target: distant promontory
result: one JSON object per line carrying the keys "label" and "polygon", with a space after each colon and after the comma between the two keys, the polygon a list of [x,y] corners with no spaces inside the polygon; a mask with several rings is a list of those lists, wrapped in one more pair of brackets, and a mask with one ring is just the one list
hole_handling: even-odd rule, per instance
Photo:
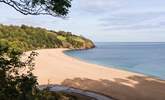
{"label": "distant promontory", "polygon": [[20,26],[16,26],[10,25],[11,26],[3,25],[1,23],[0,28],[0,43],[6,43],[13,47],[20,49],[24,51],[40,49],[49,48],[62,48],[79,49],[87,49],[95,47],[94,43],[90,40],[82,36],[78,36],[73,34],[70,32],[58,31],[58,32],[37,27],[38,28],[36,28],[29,26],[24,25]]}

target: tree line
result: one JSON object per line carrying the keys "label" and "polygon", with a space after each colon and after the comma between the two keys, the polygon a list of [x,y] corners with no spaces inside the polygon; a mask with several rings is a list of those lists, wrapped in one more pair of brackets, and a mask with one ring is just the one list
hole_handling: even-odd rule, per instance
{"label": "tree line", "polygon": [[40,49],[47,48],[73,48],[71,49],[78,48],[84,49],[86,48],[90,48],[94,47],[94,45],[92,41],[81,36],[78,36],[74,35],[70,32],[59,31],[59,32],[48,30],[41,28],[37,27],[39,28],[30,27],[25,25],[19,26],[14,26],[12,25],[8,26],[4,25],[0,25],[0,42],[8,42],[8,43],[11,47],[15,47],[16,48],[21,49],[24,51]]}

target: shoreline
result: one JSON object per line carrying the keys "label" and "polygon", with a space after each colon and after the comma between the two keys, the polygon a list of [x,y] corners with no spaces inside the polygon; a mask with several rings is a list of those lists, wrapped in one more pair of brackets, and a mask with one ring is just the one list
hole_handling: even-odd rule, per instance
{"label": "shoreline", "polygon": [[[75,59],[82,62],[95,65],[100,67],[104,67],[109,69],[110,67],[110,69],[123,71],[136,74],[143,76],[147,76],[155,79],[155,78],[160,80],[164,81],[164,80],[157,77],[146,75],[143,73],[131,71],[125,69],[112,67],[99,64],[88,62],[90,61],[83,60],[77,57],[74,57],[67,54],[64,52],[71,51],[75,51],[76,49],[75,50],[73,49],[74,50],[70,49],[72,50],[69,49],[61,51],[67,56],[73,58],[71,59]],[[79,49],[82,50],[86,50],[84,49]]]}
{"label": "shoreline", "polygon": [[[70,50],[69,48],[68,50],[64,50],[63,53],[68,56],[76,59],[80,61],[81,61],[92,64],[97,65],[102,67],[111,68],[116,70],[120,70],[128,72],[130,72],[142,75],[144,76],[153,78],[161,81],[165,81],[165,79],[161,79],[160,77],[149,74],[146,74],[141,72],[133,71],[122,68],[117,68],[114,66],[113,65],[109,66],[104,65],[90,62],[90,61],[85,60],[77,57],[71,56],[64,52],[79,50],[77,49],[73,50],[75,49],[71,50],[73,49]],[[79,49],[82,50],[87,50],[85,49]],[[92,47],[92,49],[93,49],[93,48]]]}
{"label": "shoreline", "polygon": [[118,99],[127,100],[144,100],[148,99],[153,100],[164,100],[165,98],[165,81],[156,79],[152,77],[149,77],[145,75],[137,73],[127,71],[98,65],[85,62],[79,59],[71,57],[71,56],[65,54],[64,52],[70,49],[44,49],[40,50],[36,50],[39,54],[35,61],[36,62],[36,66],[34,72],[35,75],[38,76],[38,80],[40,85],[47,84],[49,79],[50,84],[57,84],[66,86],[71,87],[78,88],[83,90],[87,90],[99,93],[113,97]]}

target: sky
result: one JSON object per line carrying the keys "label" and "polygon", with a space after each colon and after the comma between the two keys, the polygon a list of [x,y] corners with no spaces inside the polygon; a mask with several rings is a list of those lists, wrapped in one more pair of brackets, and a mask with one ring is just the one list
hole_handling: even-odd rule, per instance
{"label": "sky", "polygon": [[24,24],[37,27],[41,27],[49,29],[58,31],[61,30],[68,31],[78,35],[82,35],[91,39],[96,42],[165,42],[165,0],[73,0],[72,3],[72,9],[71,7],[70,12],[67,17],[67,19],[56,18],[51,16],[37,16],[23,15],[16,11],[12,8],[2,3],[0,3],[0,23],[10,25],[10,24],[15,25],[19,25]]}

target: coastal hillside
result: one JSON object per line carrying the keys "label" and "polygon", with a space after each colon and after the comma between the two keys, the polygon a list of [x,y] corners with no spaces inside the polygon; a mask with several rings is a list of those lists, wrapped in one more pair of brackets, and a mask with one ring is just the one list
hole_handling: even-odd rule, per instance
{"label": "coastal hillside", "polygon": [[47,30],[43,28],[38,28],[30,27],[25,25],[19,26],[15,26],[11,25],[11,26],[4,25],[0,25],[0,43],[8,43],[10,46],[21,49],[21,50],[25,51],[38,49],[51,48],[63,48],[80,49],[85,49],[92,48],[94,47],[94,43],[90,40],[82,36],[78,36],[73,34],[70,32],[59,31],[59,32],[48,30]]}

